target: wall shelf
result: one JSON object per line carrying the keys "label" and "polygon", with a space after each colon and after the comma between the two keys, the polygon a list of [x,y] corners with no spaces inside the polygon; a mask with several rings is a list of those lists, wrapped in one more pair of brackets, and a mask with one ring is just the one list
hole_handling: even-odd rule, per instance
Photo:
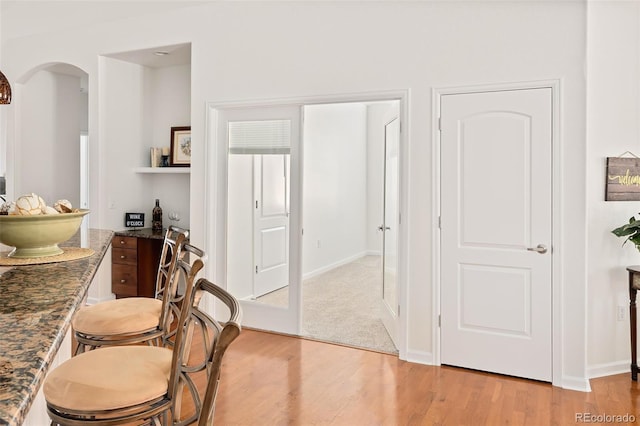
{"label": "wall shelf", "polygon": [[138,167],[133,169],[134,173],[147,174],[190,174],[190,167]]}

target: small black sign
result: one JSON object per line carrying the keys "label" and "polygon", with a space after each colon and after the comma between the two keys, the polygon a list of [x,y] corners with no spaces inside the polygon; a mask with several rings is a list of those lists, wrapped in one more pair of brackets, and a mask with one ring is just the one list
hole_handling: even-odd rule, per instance
{"label": "small black sign", "polygon": [[125,227],[143,228],[144,226],[144,213],[125,213]]}

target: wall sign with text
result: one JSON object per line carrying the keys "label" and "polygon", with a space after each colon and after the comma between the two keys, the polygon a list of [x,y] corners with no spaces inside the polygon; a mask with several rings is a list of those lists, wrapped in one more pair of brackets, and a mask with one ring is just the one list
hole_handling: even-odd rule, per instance
{"label": "wall sign with text", "polygon": [[606,176],[605,201],[640,201],[640,158],[607,157]]}
{"label": "wall sign with text", "polygon": [[142,228],[144,227],[144,213],[127,213],[129,212],[125,213],[125,227]]}

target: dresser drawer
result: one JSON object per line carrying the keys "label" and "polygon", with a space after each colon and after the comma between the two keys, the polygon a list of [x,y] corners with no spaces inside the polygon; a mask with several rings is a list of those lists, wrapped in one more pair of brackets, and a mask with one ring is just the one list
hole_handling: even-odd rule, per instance
{"label": "dresser drawer", "polygon": [[114,249],[118,247],[128,249],[137,249],[137,238],[133,237],[118,236],[114,236],[112,240],[112,246]]}
{"label": "dresser drawer", "polygon": [[112,247],[112,263],[116,264],[137,265],[137,250],[127,249],[122,248],[118,247]]}
{"label": "dresser drawer", "polygon": [[136,265],[127,265],[114,263],[112,266],[112,292],[117,295],[122,296],[137,296],[138,292],[137,277],[137,269]]}

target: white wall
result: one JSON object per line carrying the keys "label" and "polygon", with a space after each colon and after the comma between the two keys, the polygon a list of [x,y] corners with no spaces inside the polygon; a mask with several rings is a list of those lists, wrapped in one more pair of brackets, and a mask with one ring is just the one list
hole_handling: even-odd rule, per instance
{"label": "white wall", "polygon": [[[615,157],[627,151],[640,155],[640,16],[640,2],[590,2],[588,26],[588,108],[587,112],[588,134],[587,180],[586,184],[588,199],[588,306],[586,318],[588,333],[587,359],[590,377],[629,371],[630,350],[629,346],[628,283],[627,266],[640,264],[640,255],[632,244],[622,245],[623,239],[615,237],[610,231],[626,222],[628,218],[640,212],[640,202],[605,202],[604,198],[606,157]],[[616,310],[619,305],[625,309],[624,321],[617,321]]]}
{"label": "white wall", "polygon": [[[562,330],[553,347],[562,354],[561,366],[554,373],[557,385],[585,388],[587,343],[586,339],[587,261],[587,243],[586,164],[586,86],[585,75],[587,20],[585,2],[497,2],[491,1],[425,2],[264,2],[216,2],[118,21],[52,30],[49,34],[3,39],[2,63],[8,76],[18,76],[43,63],[58,61],[69,62],[89,72],[90,98],[89,130],[92,143],[92,208],[96,210],[95,225],[112,226],[106,203],[123,186],[110,183],[112,178],[123,184],[117,173],[125,173],[131,165],[124,165],[111,142],[116,131],[115,119],[129,109],[128,102],[104,101],[109,92],[100,54],[188,42],[192,42],[191,117],[193,148],[190,207],[190,226],[195,244],[205,245],[205,230],[218,213],[206,211],[207,197],[206,188],[215,188],[224,175],[219,162],[206,171],[206,103],[325,96],[401,89],[409,91],[406,129],[408,156],[406,189],[407,211],[402,213],[408,230],[406,292],[402,293],[403,316],[407,334],[401,353],[404,358],[421,362],[434,361],[434,286],[432,242],[434,235],[433,183],[434,143],[432,92],[434,88],[538,80],[560,80],[560,157],[557,169],[562,199],[558,228],[561,271],[555,284],[563,296],[554,319]],[[206,247],[212,254],[207,270],[210,278],[223,283],[217,247]],[[11,105],[8,110],[8,159],[17,155],[12,126],[15,117]],[[6,17],[3,9],[3,20],[29,25],[30,14],[20,12]],[[607,346],[601,359],[616,361],[615,345]],[[49,9],[52,19],[55,13],[70,13],[62,6]],[[214,229],[217,242],[224,229]]]}
{"label": "white wall", "polygon": [[[133,168],[148,164],[148,150],[144,150],[143,128],[140,123],[144,122],[144,95],[142,89],[144,82],[144,67],[115,59],[104,59],[104,78],[105,90],[101,98],[110,114],[104,118],[104,135],[103,142],[107,148],[103,162],[106,178],[101,195],[106,197],[106,210],[100,211],[107,214],[101,222],[105,228],[118,230],[124,228],[124,212],[146,212],[145,222],[150,225],[151,213],[154,203],[142,176],[133,173]],[[96,210],[95,206],[91,205],[91,210]]]}
{"label": "white wall", "polygon": [[366,254],[367,248],[367,213],[367,182],[366,107],[362,104],[333,104],[331,105],[316,105],[304,107],[303,212],[304,231],[303,244],[303,277],[308,277],[348,262]]}
{"label": "white wall", "polygon": [[145,98],[148,104],[144,107],[150,112],[148,127],[150,131],[149,139],[145,138],[145,142],[152,146],[161,146],[170,147],[170,131],[171,127],[189,126],[191,118],[190,109],[191,87],[191,64],[160,68],[146,68],[148,82],[145,86]]}
{"label": "white wall", "polygon": [[[22,37],[37,34],[44,34],[64,28],[80,28],[99,22],[110,21],[155,13],[161,10],[169,10],[201,4],[201,0],[130,0],[124,5],[110,0],[86,2],[74,0],[57,0],[53,2],[46,0],[31,0],[27,3],[19,0],[3,0],[1,19],[1,39],[5,40],[12,37]],[[23,16],[27,19],[12,19],[16,16]]]}
{"label": "white wall", "polygon": [[150,166],[150,147],[170,147],[170,127],[190,125],[190,66],[178,66],[165,69],[154,69],[111,58],[104,58],[104,81],[106,88],[103,99],[110,114],[104,116],[105,141],[107,145],[108,164],[106,170],[108,190],[102,194],[107,196],[107,216],[101,225],[114,230],[124,229],[124,212],[145,212],[145,226],[150,227],[155,199],[159,199],[163,212],[163,226],[173,224],[168,218],[169,212],[180,212],[181,218],[178,226],[189,228],[189,174],[141,174],[133,172],[135,168]]}
{"label": "white wall", "polygon": [[[145,69],[148,82],[145,86],[145,111],[149,111],[149,121],[145,127],[144,146],[149,147],[170,147],[171,137],[171,127],[189,126],[191,121],[191,64],[161,68]],[[189,189],[190,183],[188,174],[145,176],[145,187],[152,199],[159,198],[163,209],[163,223],[165,227],[170,224],[175,224],[188,229],[190,225],[190,217],[189,210],[190,198]],[[168,219],[169,212],[178,212],[181,218],[179,222],[173,222]],[[150,150],[146,149],[147,158]]]}

